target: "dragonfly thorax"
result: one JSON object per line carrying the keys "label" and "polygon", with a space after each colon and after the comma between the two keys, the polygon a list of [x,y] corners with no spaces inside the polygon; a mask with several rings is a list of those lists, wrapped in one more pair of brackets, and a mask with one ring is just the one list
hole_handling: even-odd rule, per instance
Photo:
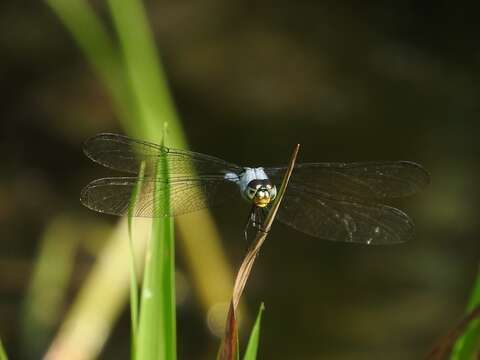
{"label": "dragonfly thorax", "polygon": [[277,192],[275,185],[273,185],[262,167],[256,168],[250,168],[246,167],[241,175],[240,175],[238,183],[241,192],[244,198],[248,201],[259,207],[266,207],[269,203],[275,199]]}

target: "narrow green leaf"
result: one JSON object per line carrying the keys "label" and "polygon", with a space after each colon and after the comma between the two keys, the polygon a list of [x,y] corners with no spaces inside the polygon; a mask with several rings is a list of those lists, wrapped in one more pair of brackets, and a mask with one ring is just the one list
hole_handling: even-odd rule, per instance
{"label": "narrow green leaf", "polygon": [[[473,320],[464,333],[456,342],[451,355],[450,360],[456,360],[473,359],[480,350],[480,320]],[[480,304],[480,273],[479,271],[467,308],[467,313],[470,313],[474,308]]]}
{"label": "narrow green leaf", "polygon": [[145,163],[143,160],[139,170],[138,179],[139,179],[132,194],[132,199],[128,211],[128,229],[130,252],[130,297],[131,319],[131,348],[132,360],[136,360],[137,343],[138,315],[138,303],[139,305],[138,296],[137,271],[135,247],[134,248],[132,230],[133,212],[137,203],[143,183],[143,177],[145,173]]}
{"label": "narrow green leaf", "polygon": [[114,23],[118,34],[126,66],[128,80],[133,92],[135,101],[142,121],[137,125],[141,127],[142,137],[158,142],[162,133],[162,124],[168,121],[171,132],[170,141],[177,147],[185,148],[186,144],[182,128],[178,119],[161,62],[156,49],[154,39],[148,24],[146,13],[141,1],[137,0],[109,0],[109,4]]}
{"label": "narrow green leaf", "polygon": [[8,360],[8,358],[5,350],[2,343],[1,338],[0,341],[0,360]]}
{"label": "narrow green leaf", "polygon": [[[113,20],[112,24],[119,38],[112,40],[87,0],[45,0],[72,34],[90,63],[98,73],[109,93],[115,110],[125,132],[132,137],[159,142],[162,137],[162,121],[170,124],[169,146],[182,149],[187,148],[186,139],[175,110],[174,105],[168,90],[167,80],[156,50],[141,1],[137,0],[110,0],[112,10]],[[231,267],[224,255],[218,232],[209,211],[202,211],[187,217],[179,217],[176,221],[182,234],[184,245],[183,249],[199,292],[198,297],[204,307],[209,308],[214,304],[228,298],[231,287]],[[210,275],[213,271],[218,273],[215,288],[210,285]],[[194,232],[189,230],[193,227],[199,230]],[[150,114],[145,120],[143,114]],[[150,67],[158,67],[151,72]],[[203,239],[200,246],[199,235]],[[140,112],[139,106],[144,107]],[[150,66],[143,66],[144,62]]]}
{"label": "narrow green leaf", "polygon": [[[128,81],[133,93],[136,108],[139,109],[139,121],[137,125],[144,138],[157,141],[162,133],[162,122],[168,122],[173,130],[173,143],[184,145],[180,127],[168,90],[165,77],[162,71],[144,9],[139,0],[110,0],[109,4],[114,24],[118,34],[125,62]],[[157,359],[174,360],[176,356],[176,331],[174,269],[174,240],[173,221],[171,217],[154,218],[152,222],[152,236],[146,258],[140,313],[137,349],[137,359]],[[154,206],[170,210],[168,189],[159,189],[155,194]],[[169,179],[167,159],[159,159],[156,176],[165,179]]]}
{"label": "narrow green leaf", "polygon": [[244,360],[255,360],[257,356],[258,347],[260,334],[260,326],[262,315],[265,309],[263,302],[260,306],[259,310],[254,326],[252,330],[246,350],[244,357]]}
{"label": "narrow green leaf", "polygon": [[[151,242],[147,254],[141,303],[137,359],[146,359],[176,360],[176,322],[175,299],[175,260],[173,219],[169,216],[154,218],[152,224],[152,233]],[[170,197],[168,185],[157,182],[161,188],[155,189],[154,207],[161,213],[169,213],[170,205]],[[156,176],[166,182],[169,178],[168,165],[166,157],[160,157],[157,166]]]}
{"label": "narrow green leaf", "polygon": [[[141,0],[109,0],[114,27],[119,37],[112,40],[87,0],[46,0],[51,7],[71,33],[91,64],[97,70],[112,98],[113,104],[125,130],[130,136],[158,142],[162,136],[162,122],[168,122],[170,126],[170,145],[179,148],[186,148],[186,141],[170,95],[166,77],[163,71]],[[200,224],[206,241],[202,246],[209,255],[209,268],[222,269],[226,275],[221,277],[218,285],[223,295],[214,294],[213,299],[223,298],[229,288],[228,279],[228,268],[219,250],[218,236],[214,230],[214,226],[208,214],[200,214],[194,224]],[[193,268],[202,289],[208,288],[208,283],[202,275],[206,266],[204,262],[198,260],[198,252],[195,246],[198,234],[190,232],[192,220],[180,220],[181,228],[185,228],[184,237],[188,256],[190,256]],[[173,294],[173,258],[174,251],[172,219],[160,219],[153,227],[153,237],[166,236],[171,242],[158,245],[170,250],[172,260],[168,265],[170,269],[167,278],[171,278],[169,292]],[[174,298],[172,295],[170,303],[173,309],[169,314],[162,315],[175,320]],[[212,303],[212,293],[204,289],[203,299],[208,303]],[[172,344],[171,348],[175,350],[175,331],[170,331],[172,338],[167,340]],[[164,248],[157,249],[152,244],[151,249],[163,254]],[[137,341],[141,329],[137,328]],[[174,322],[169,328],[175,329]],[[142,312],[138,320],[141,322]]]}

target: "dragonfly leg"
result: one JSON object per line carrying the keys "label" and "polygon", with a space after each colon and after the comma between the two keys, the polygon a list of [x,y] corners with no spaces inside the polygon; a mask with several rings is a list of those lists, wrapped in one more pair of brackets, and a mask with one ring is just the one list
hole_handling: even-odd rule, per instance
{"label": "dragonfly leg", "polygon": [[255,207],[255,214],[253,226],[257,231],[266,232],[263,230],[263,226],[265,219],[266,221],[267,213],[267,208]]}
{"label": "dragonfly leg", "polygon": [[254,229],[255,227],[256,221],[255,216],[256,218],[255,210],[256,206],[254,205],[253,205],[250,212],[249,212],[247,220],[245,226],[244,233],[245,239],[248,243],[248,231],[251,225]]}
{"label": "dragonfly leg", "polygon": [[248,243],[248,231],[250,227],[251,226],[254,230],[264,232],[266,231],[263,228],[263,224],[266,218],[267,210],[266,208],[261,208],[257,206],[253,205],[248,217],[244,232],[245,238]]}
{"label": "dragonfly leg", "polygon": [[258,217],[260,220],[258,223],[258,228],[257,226],[258,231],[260,231],[265,233],[267,231],[265,231],[263,226],[266,219],[268,210],[265,208],[258,208]]}
{"label": "dragonfly leg", "polygon": [[257,207],[256,208],[255,210],[256,214],[256,221],[254,225],[254,227],[258,230],[261,228],[263,223],[264,219],[263,213],[261,208]]}
{"label": "dragonfly leg", "polygon": [[254,211],[255,213],[253,225],[253,226],[257,231],[261,231],[264,221],[266,218],[266,210],[265,208],[261,208],[257,206],[256,205]]}

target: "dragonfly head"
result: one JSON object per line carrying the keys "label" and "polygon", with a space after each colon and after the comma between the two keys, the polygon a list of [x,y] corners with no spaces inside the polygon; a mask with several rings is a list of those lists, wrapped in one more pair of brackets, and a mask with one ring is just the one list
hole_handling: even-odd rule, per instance
{"label": "dragonfly head", "polygon": [[268,179],[262,180],[255,179],[249,182],[245,190],[244,194],[247,199],[252,202],[259,207],[265,207],[269,204],[275,199],[277,192],[276,187]]}

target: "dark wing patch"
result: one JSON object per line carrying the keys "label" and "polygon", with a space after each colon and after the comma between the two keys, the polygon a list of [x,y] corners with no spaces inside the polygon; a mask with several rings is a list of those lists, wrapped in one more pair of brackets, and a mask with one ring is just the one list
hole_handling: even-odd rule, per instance
{"label": "dark wing patch", "polygon": [[380,204],[363,202],[356,199],[344,197],[340,199],[325,198],[316,194],[299,191],[293,186],[289,186],[286,193],[277,217],[278,220],[302,232],[318,238],[335,241],[352,242],[371,244],[390,244],[404,242],[413,237],[413,222],[405,213],[395,208]]}
{"label": "dark wing patch", "polygon": [[[397,161],[395,162],[369,162],[347,163],[308,163],[300,164],[294,168],[290,183],[298,188],[335,198],[344,196],[348,196],[357,198],[374,199],[405,197],[416,193],[423,189],[430,181],[429,173],[421,166],[415,163],[406,161]],[[278,185],[286,168],[279,167],[277,168],[265,168],[266,172]]]}

